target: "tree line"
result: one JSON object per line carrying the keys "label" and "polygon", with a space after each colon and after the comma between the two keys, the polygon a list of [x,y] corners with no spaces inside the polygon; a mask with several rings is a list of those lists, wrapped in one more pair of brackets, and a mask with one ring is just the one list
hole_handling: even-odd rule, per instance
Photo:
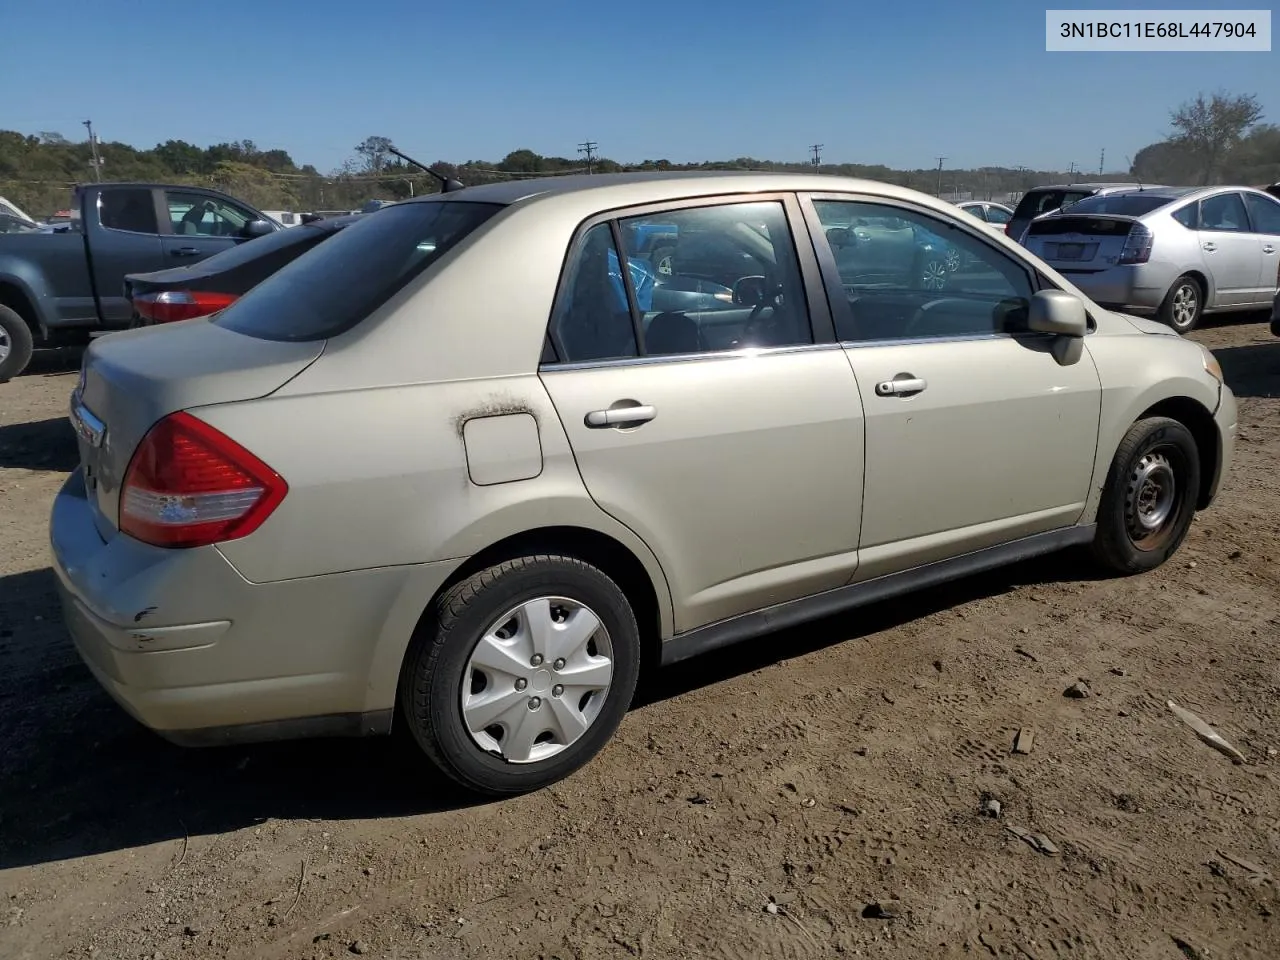
{"label": "tree line", "polygon": [[[898,170],[882,165],[764,160],[750,157],[682,164],[659,158],[627,163],[593,156],[589,168],[582,158],[541,155],[529,149],[516,149],[497,161],[435,162],[432,169],[470,185],[519,178],[586,172],[603,173],[636,170],[726,170],[813,171],[878,180],[945,196],[963,195],[1004,201],[1039,183],[1109,179],[1192,185],[1230,182],[1260,185],[1280,181],[1280,127],[1264,123],[1256,95],[1201,94],[1170,112],[1170,135],[1138,151],[1124,172],[1092,176],[1073,171],[1039,170],[1001,166],[964,170]],[[353,154],[337,169],[324,173],[311,164],[299,164],[283,149],[261,149],[251,139],[202,147],[174,139],[145,150],[117,142],[98,142],[103,179],[199,184],[218,188],[261,209],[287,209],[303,211],[356,209],[370,199],[398,200],[440,189],[437,179],[390,153],[390,139],[372,135],[353,147]],[[47,216],[67,206],[70,185],[91,179],[92,147],[88,141],[74,142],[54,131],[30,135],[0,129],[0,193],[36,216]],[[401,144],[416,155],[418,144]]]}

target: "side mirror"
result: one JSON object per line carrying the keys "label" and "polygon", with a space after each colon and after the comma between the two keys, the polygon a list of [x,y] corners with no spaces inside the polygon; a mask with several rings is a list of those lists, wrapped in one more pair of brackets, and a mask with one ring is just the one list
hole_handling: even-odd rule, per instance
{"label": "side mirror", "polygon": [[1072,294],[1058,290],[1043,290],[1035,293],[1030,302],[1026,326],[1029,331],[1075,338],[1084,338],[1088,329],[1088,321],[1084,303]]}
{"label": "side mirror", "polygon": [[246,223],[240,234],[246,238],[255,238],[267,235],[275,231],[271,223],[265,220],[253,220]]}
{"label": "side mirror", "polygon": [[733,304],[738,305],[755,307],[765,302],[767,294],[766,285],[766,278],[762,276],[749,276],[742,278],[735,282],[732,292]]}

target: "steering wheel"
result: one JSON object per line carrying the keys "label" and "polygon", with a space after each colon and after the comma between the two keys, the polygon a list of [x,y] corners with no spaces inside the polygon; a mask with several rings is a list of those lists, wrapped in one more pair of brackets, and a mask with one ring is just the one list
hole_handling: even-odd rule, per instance
{"label": "steering wheel", "polygon": [[[782,291],[775,286],[772,292],[765,295],[752,309],[743,327],[742,341],[749,344],[755,342],[761,345],[767,345],[778,329],[780,321],[778,300]],[[765,309],[769,311],[768,318],[763,318]]]}

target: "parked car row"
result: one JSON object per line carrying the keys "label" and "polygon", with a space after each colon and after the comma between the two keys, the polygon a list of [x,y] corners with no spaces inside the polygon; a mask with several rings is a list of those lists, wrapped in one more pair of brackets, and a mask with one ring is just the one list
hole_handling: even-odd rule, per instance
{"label": "parked car row", "polygon": [[198,187],[137,183],[93,183],[74,188],[68,228],[54,232],[22,231],[0,234],[0,382],[17,375],[26,367],[36,343],[53,346],[87,341],[91,333],[129,327],[134,311],[123,286],[127,273],[159,270],[175,264],[189,265],[235,245],[286,229],[243,202],[216,191]]}
{"label": "parked car row", "polygon": [[[643,658],[665,664],[892,595],[1062,548],[1087,545],[1103,570],[1126,575],[1159,567],[1179,548],[1196,513],[1211,505],[1234,455],[1237,404],[1212,353],[1159,324],[1099,307],[1051,265],[953,205],[895,186],[818,174],[579,175],[449,190],[339,222],[298,226],[164,276],[130,276],[133,306],[171,322],[97,338],[86,352],[70,408],[81,461],[54,500],[50,535],[59,596],[78,651],[100,682],[141,723],[185,745],[333,734],[383,734],[402,724],[442,772],[473,791],[499,796],[539,788],[567,776],[602,750],[629,708]],[[960,251],[963,264],[938,279],[939,243]],[[217,293],[227,302],[209,316],[186,317]]]}

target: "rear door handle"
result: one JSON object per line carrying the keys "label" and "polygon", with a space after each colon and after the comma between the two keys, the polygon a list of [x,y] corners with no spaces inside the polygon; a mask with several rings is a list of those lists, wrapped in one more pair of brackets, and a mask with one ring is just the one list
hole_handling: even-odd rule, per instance
{"label": "rear door handle", "polygon": [[191,247],[180,247],[170,251],[172,256],[181,257],[185,257],[198,256],[200,252],[199,248]]}
{"label": "rear door handle", "polygon": [[1217,248],[1215,243],[1211,242],[1206,242],[1202,244],[1202,248],[1206,251],[1211,252],[1215,251]]}
{"label": "rear door handle", "polygon": [[923,378],[904,376],[876,384],[876,393],[881,396],[900,396],[918,394],[926,389],[927,383]]}
{"label": "rear door handle", "polygon": [[1270,254],[1275,252],[1275,246],[1268,244],[1264,245],[1262,249],[1265,254]]}
{"label": "rear door handle", "polygon": [[596,428],[626,425],[636,425],[653,420],[656,416],[656,408],[650,405],[633,404],[624,406],[617,406],[602,410],[591,411],[585,416],[586,426]]}

